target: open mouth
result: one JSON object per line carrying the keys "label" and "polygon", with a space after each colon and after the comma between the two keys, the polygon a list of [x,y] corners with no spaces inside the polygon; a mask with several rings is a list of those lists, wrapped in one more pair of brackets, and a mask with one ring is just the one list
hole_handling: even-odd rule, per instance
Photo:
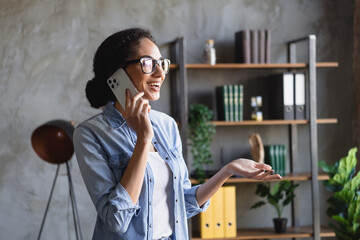
{"label": "open mouth", "polygon": [[160,90],[161,85],[162,84],[158,82],[156,83],[150,83],[147,85],[154,89],[159,90]]}

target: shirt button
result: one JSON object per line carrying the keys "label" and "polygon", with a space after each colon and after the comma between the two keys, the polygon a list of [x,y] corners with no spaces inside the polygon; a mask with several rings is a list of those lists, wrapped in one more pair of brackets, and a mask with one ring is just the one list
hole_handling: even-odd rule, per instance
{"label": "shirt button", "polygon": [[150,205],[153,203],[149,202],[149,206]]}
{"label": "shirt button", "polygon": [[152,182],[152,181],[151,177],[149,181]]}
{"label": "shirt button", "polygon": [[174,200],[177,202],[178,202],[178,199]]}
{"label": "shirt button", "polygon": [[176,220],[176,224],[177,223],[180,221]]}
{"label": "shirt button", "polygon": [[176,175],[175,177],[174,175],[174,179],[177,179]]}
{"label": "shirt button", "polygon": [[166,157],[165,159],[168,160],[170,158]]}
{"label": "shirt button", "polygon": [[157,141],[154,141],[154,144],[157,144]]}
{"label": "shirt button", "polygon": [[150,224],[149,226],[151,229],[152,225],[152,224]]}

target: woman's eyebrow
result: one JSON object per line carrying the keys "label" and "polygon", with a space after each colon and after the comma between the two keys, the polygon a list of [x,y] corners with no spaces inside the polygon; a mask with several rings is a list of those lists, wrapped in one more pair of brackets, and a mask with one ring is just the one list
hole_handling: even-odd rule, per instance
{"label": "woman's eyebrow", "polygon": [[[139,58],[147,58],[145,57],[153,59],[156,59],[149,55],[144,55]],[[163,58],[161,55],[159,59]]]}

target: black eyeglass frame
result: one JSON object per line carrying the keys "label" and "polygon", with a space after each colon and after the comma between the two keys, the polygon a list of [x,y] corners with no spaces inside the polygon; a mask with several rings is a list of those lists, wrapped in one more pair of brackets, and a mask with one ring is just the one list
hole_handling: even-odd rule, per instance
{"label": "black eyeglass frame", "polygon": [[[170,68],[170,60],[162,57],[159,59],[154,59],[150,57],[140,57],[142,58],[126,61],[124,67],[122,68],[125,68],[130,65],[136,63],[140,62],[141,69],[144,74],[150,74],[154,72],[157,64],[163,71],[165,71],[165,75],[166,74],[169,72]],[[151,72],[145,72],[143,68],[143,65],[141,61],[143,59],[148,59],[153,61],[153,66]],[[161,61],[167,61],[169,66],[167,70],[166,72],[160,64],[161,62]]]}

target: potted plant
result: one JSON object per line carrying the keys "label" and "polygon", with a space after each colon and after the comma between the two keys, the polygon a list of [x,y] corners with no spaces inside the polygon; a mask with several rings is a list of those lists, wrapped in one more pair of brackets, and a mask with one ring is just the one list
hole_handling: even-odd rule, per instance
{"label": "potted plant", "polygon": [[[272,205],[275,209],[277,213],[277,218],[273,218],[275,233],[282,233],[286,232],[286,228],[287,220],[286,218],[282,218],[282,214],[284,207],[291,203],[295,196],[294,192],[295,188],[299,186],[299,184],[294,184],[289,181],[282,181],[277,183],[271,188],[270,183],[259,183],[256,190],[255,194],[263,198],[266,198],[267,202]],[[267,203],[264,201],[259,201],[251,206],[251,209],[259,208]]]}
{"label": "potted plant", "polygon": [[193,165],[195,172],[197,178],[200,183],[204,182],[206,176],[204,168],[204,165],[213,163],[211,156],[210,148],[213,136],[215,132],[215,126],[210,123],[210,121],[213,117],[213,112],[206,105],[200,104],[191,104],[189,111],[189,122],[188,126],[189,130],[189,144],[191,147],[191,152],[193,156]]}
{"label": "potted plant", "polygon": [[335,222],[335,224],[331,223],[328,225],[335,230],[336,238],[343,240],[349,240],[360,239],[360,194],[359,190],[360,182],[360,171],[355,176],[357,162],[356,155],[357,149],[356,147],[349,150],[348,156],[342,158],[333,165],[329,165],[322,161],[318,165],[329,175],[330,179],[324,182],[326,189],[334,193],[327,201],[329,205],[327,211],[327,215],[331,217]]}

